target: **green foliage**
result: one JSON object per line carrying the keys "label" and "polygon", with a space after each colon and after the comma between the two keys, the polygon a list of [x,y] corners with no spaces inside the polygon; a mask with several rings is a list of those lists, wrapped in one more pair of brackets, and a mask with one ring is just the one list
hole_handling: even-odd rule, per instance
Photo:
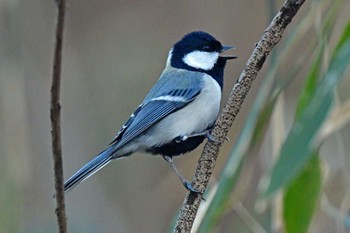
{"label": "green foliage", "polygon": [[[302,233],[307,231],[312,218],[313,214],[319,194],[321,185],[320,162],[318,159],[318,153],[313,152],[311,156],[312,158],[296,178],[294,182],[287,187],[283,196],[283,217],[285,224],[285,232],[298,232]],[[297,107],[295,117],[298,118],[302,115],[302,113],[306,108],[315,92],[319,78],[321,70],[322,59],[324,55],[324,47],[325,43],[320,43],[319,53],[317,55],[306,80],[305,86],[300,97]],[[330,29],[325,31],[329,33]]]}
{"label": "green foliage", "polygon": [[321,168],[319,158],[319,153],[313,152],[310,160],[304,168],[303,170],[297,177],[288,187],[284,194],[283,201],[283,217],[285,224],[285,233],[301,233],[308,232],[308,228],[310,224],[321,188]]}
{"label": "green foliage", "polygon": [[[280,217],[284,223],[286,233],[301,233],[308,232],[321,192],[322,176],[321,162],[318,151],[322,142],[317,140],[317,136],[332,107],[334,100],[333,93],[336,86],[343,76],[350,62],[350,23],[345,27],[344,32],[338,41],[330,59],[328,58],[329,44],[343,1],[339,0],[331,3],[324,1],[313,1],[312,10],[290,31],[289,35],[274,53],[276,59],[272,59],[267,75],[259,88],[259,92],[246,121],[221,174],[214,197],[207,202],[208,207],[203,215],[198,232],[205,233],[214,232],[225,214],[232,211],[236,203],[232,200],[232,193],[236,186],[248,155],[252,155],[256,153],[264,141],[270,120],[278,97],[287,88],[298,72],[310,64],[308,60],[313,56],[313,61],[307,71],[304,87],[300,94],[295,113],[294,123],[281,147],[278,158],[269,177],[270,182],[264,192],[265,198],[283,187],[282,204],[283,210]],[[309,35],[310,31],[313,27],[314,19],[319,14],[325,15],[321,20],[317,40],[310,40]],[[301,42],[306,44],[304,54],[298,54],[297,60],[290,57],[294,50]],[[263,228],[270,229],[276,219],[268,218],[269,223],[264,222]],[[288,63],[288,72],[282,73],[282,68]],[[272,213],[267,209],[266,213]],[[246,227],[251,227],[248,223]]]}
{"label": "green foliage", "polygon": [[[321,184],[321,175],[320,162],[318,158],[319,153],[311,151],[306,157],[311,157],[300,173],[296,176],[294,181],[285,189],[283,200],[283,208],[284,212],[283,214],[285,225],[285,232],[290,233],[296,232],[299,233],[308,232],[308,230],[320,192]],[[320,53],[315,62],[309,74],[305,88],[300,98],[296,113],[296,118],[301,117],[303,113],[306,109],[317,87],[317,82],[321,67],[321,59],[323,56],[324,47],[322,46]],[[335,52],[336,57],[340,47],[346,43],[345,36],[343,36],[340,40],[337,48]],[[344,35],[350,35],[346,27]],[[327,98],[331,99],[332,95]],[[342,69],[338,69],[341,73]],[[340,62],[338,61],[333,61],[334,62]]]}
{"label": "green foliage", "polygon": [[311,153],[315,148],[319,146],[314,144],[314,140],[328,113],[333,99],[333,91],[336,84],[342,77],[350,61],[350,34],[346,34],[347,30],[346,29],[342,38],[346,37],[349,39],[340,41],[341,45],[336,49],[330,64],[329,68],[315,91],[314,95],[310,99],[308,103],[301,103],[305,106],[299,117],[295,121],[291,130],[287,137],[286,141],[282,147],[279,158],[276,163],[272,171],[271,180],[265,194],[268,195],[280,188],[286,186],[297,174],[307,162],[310,159]]}

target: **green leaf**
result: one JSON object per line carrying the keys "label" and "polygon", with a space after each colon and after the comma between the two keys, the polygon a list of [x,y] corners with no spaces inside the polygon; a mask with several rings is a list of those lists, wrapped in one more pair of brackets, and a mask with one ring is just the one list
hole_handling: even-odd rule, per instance
{"label": "green leaf", "polygon": [[344,44],[348,42],[350,35],[350,21],[349,21],[344,30],[342,36],[341,36],[339,41],[335,49],[334,53],[333,57],[334,56],[339,53],[339,51],[344,45]]}
{"label": "green leaf", "polygon": [[[241,133],[236,142],[220,177],[217,191],[213,199],[208,208],[198,231],[202,233],[209,232],[213,232],[215,227],[220,219],[232,205],[229,201],[233,190],[236,185],[244,160],[249,154],[253,154],[252,151],[258,147],[262,141],[261,138],[264,134],[274,107],[277,96],[296,76],[292,74],[285,76],[281,86],[275,84],[280,81],[280,76],[276,74],[280,66],[289,58],[288,54],[300,43],[303,37],[312,25],[314,13],[310,13],[291,31],[284,45],[280,46],[283,50],[278,51],[278,59],[272,59],[270,69],[268,74],[263,82],[251,111]],[[301,70],[300,66],[304,63],[307,57],[303,57],[298,60],[299,63],[293,64],[293,70]],[[311,11],[317,11],[318,7],[313,7]],[[313,45],[308,46],[313,48]]]}
{"label": "green leaf", "polygon": [[[283,214],[285,229],[285,233],[291,233],[295,232],[302,233],[307,232],[311,221],[319,194],[321,185],[321,177],[320,164],[318,159],[318,155],[315,151],[311,159],[296,178],[293,183],[286,188],[283,197]],[[319,45],[318,52],[309,72],[304,88],[299,99],[294,118],[299,119],[309,103],[316,90],[320,75],[323,56],[324,55],[325,44],[322,39]],[[325,38],[330,35],[330,30],[324,30]],[[330,24],[324,23],[328,25]]]}
{"label": "green leaf", "polygon": [[[321,177],[320,164],[318,158],[318,154],[314,152],[311,159],[296,178],[293,183],[286,188],[283,197],[283,216],[286,233],[302,233],[307,232],[313,215],[316,204],[316,201],[319,195],[321,184]],[[319,77],[324,51],[324,43],[320,43],[319,51],[308,75],[305,86],[299,99],[295,116],[296,119],[300,118],[312,98],[313,94],[315,93]]]}
{"label": "green leaf", "polygon": [[[321,188],[321,170],[317,151],[310,151],[305,154],[304,161],[305,159],[307,164],[303,166],[301,171],[290,185],[285,189],[283,199],[283,216],[286,233],[307,233],[317,202]],[[323,99],[325,102],[323,106],[325,111],[321,113],[327,113],[332,99],[332,88],[338,80],[339,80],[349,61],[341,64],[337,63],[341,60],[344,61],[341,57],[347,57],[346,53],[346,41],[349,40],[349,36],[343,36],[345,35],[349,35],[348,26],[347,26],[342,37],[341,38],[336,49],[328,71],[319,89],[324,91]],[[296,112],[296,121],[306,116],[302,115],[307,111],[309,106],[314,100],[314,96],[323,96],[317,92],[316,87],[320,75],[321,65],[325,43],[321,43],[319,53],[309,73],[307,81],[304,89],[299,100]],[[332,77],[335,70],[337,72],[336,77]],[[325,33],[329,35],[330,29]],[[325,88],[328,84],[329,89]],[[311,141],[313,138],[307,138]],[[344,48],[343,52],[339,51]],[[309,147],[305,149],[311,149]],[[330,24],[325,23],[329,26]]]}
{"label": "green leaf", "polygon": [[283,214],[285,229],[286,233],[307,233],[319,195],[321,187],[321,169],[320,162],[318,158],[318,153],[314,152],[309,162],[302,172],[298,175],[297,179],[288,186],[287,190],[284,195],[283,200]]}
{"label": "green leaf", "polygon": [[297,173],[301,170],[303,165],[310,159],[310,153],[313,148],[313,140],[325,118],[331,105],[331,95],[329,94],[322,97],[324,98],[314,98],[303,113],[300,120],[297,120],[294,124],[281,150],[279,159],[277,161],[272,171],[271,181],[270,182],[265,195],[268,195],[280,188],[288,184]]}
{"label": "green leaf", "polygon": [[340,80],[350,62],[350,34],[348,29],[350,26],[350,22],[346,28],[337,48],[335,51],[328,69],[317,89],[307,102],[303,110],[295,121],[289,134],[283,146],[282,146],[279,158],[273,168],[270,183],[264,195],[269,195],[278,189],[287,185],[298,173],[307,162],[310,159],[311,153],[317,145],[314,145],[314,140],[317,133],[324,121],[330,109],[333,98],[333,90],[338,81]]}
{"label": "green leaf", "polygon": [[306,81],[305,86],[300,97],[296,110],[295,118],[299,118],[306,107],[309,103],[316,89],[320,71],[320,67],[322,63],[322,60],[324,51],[324,47],[322,44],[319,49],[319,53],[318,53],[309,73]]}

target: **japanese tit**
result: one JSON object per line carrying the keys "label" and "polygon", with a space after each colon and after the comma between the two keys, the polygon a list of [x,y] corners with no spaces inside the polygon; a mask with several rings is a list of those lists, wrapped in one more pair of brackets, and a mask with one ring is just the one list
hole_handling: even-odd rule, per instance
{"label": "japanese tit", "polygon": [[223,82],[224,69],[227,60],[237,58],[233,56],[225,57],[219,55],[233,46],[224,46],[210,34],[200,31],[196,31],[188,34],[175,44],[169,53],[165,68],[160,77],[143,101],[126,122],[106,149],[85,165],[64,183],[64,191],[70,190],[106,165],[111,161],[129,156],[135,152],[146,152],[156,155],[161,155],[171,166],[186,188],[191,191],[197,192],[190,183],[183,178],[173,163],[172,157],[186,153],[198,147],[208,135],[214,124],[219,112]]}

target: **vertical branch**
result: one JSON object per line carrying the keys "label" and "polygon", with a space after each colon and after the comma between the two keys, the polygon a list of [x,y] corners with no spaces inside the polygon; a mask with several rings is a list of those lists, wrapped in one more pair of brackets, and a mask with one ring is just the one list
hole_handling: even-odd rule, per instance
{"label": "vertical branch", "polygon": [[61,137],[60,112],[61,107],[59,102],[60,98],[60,83],[61,75],[62,53],[63,32],[64,26],[65,9],[66,1],[64,0],[57,0],[58,14],[56,26],[55,48],[54,52],[53,71],[52,77],[51,96],[51,106],[50,110],[51,124],[52,146],[54,166],[54,175],[56,195],[56,200],[57,206],[55,212],[56,212],[59,230],[60,233],[67,233],[67,224],[65,210],[64,194],[63,183],[64,183],[63,178],[62,154]]}
{"label": "vertical branch", "polygon": [[[202,154],[199,160],[193,181],[193,186],[204,193],[215,165],[220,148],[226,137],[228,132],[242,105],[258,72],[261,68],[273,47],[279,42],[285,29],[305,1],[306,0],[287,0],[263,34],[256,46],[247,62],[245,67],[233,88],[224,108],[221,114],[216,121],[212,134],[217,140],[213,142],[208,141],[205,146]],[[184,203],[181,209],[174,229],[174,233],[188,233],[190,232],[200,204],[202,196],[195,193],[188,192],[185,197]]]}

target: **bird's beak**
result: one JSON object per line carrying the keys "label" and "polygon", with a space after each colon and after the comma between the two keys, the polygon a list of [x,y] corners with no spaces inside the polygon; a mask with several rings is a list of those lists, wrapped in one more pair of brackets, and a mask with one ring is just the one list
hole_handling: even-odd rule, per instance
{"label": "bird's beak", "polygon": [[[220,52],[221,53],[227,50],[232,49],[237,49],[233,46],[224,45],[223,47],[222,45],[222,48]],[[225,60],[235,59],[238,57],[236,56],[224,56],[226,57],[219,56],[221,57],[227,59]]]}
{"label": "bird's beak", "polygon": [[222,48],[220,52],[223,52],[230,49],[237,49],[233,46],[226,45],[222,46]]}

